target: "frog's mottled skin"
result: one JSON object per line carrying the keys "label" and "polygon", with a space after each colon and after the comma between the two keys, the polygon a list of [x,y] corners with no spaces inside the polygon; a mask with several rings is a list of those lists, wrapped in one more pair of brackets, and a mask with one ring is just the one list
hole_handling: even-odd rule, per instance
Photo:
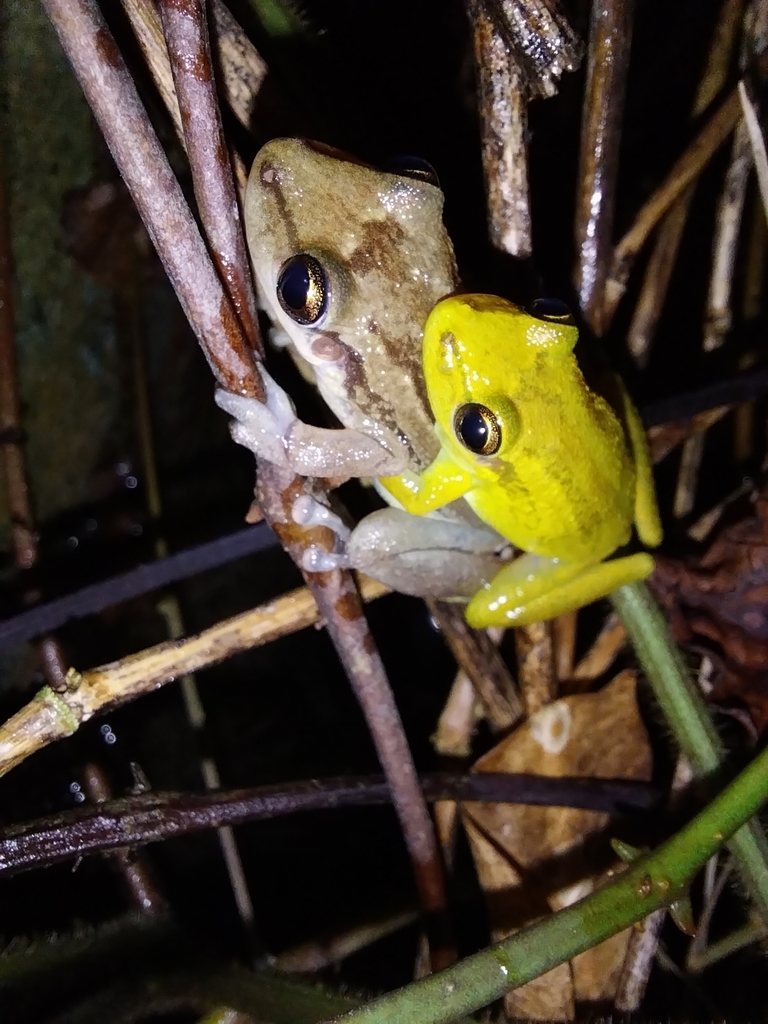
{"label": "frog's mottled skin", "polygon": [[[236,418],[232,436],[261,457],[286,464],[299,474],[320,477],[382,477],[407,471],[422,472],[440,450],[426,394],[421,359],[423,325],[436,302],[456,290],[458,283],[452,246],[442,222],[443,193],[430,182],[379,171],[319,144],[291,138],[268,142],[257,155],[250,174],[245,200],[246,233],[260,299],[302,369],[308,370],[326,402],[343,424],[342,430],[318,428],[299,421],[287,396],[266,374],[267,404],[219,391],[216,401]],[[337,554],[322,557],[310,551],[308,570],[349,564],[407,593],[447,597],[468,596],[497,571],[506,542],[460,501],[425,521],[395,508],[375,512],[361,522]],[[284,311],[277,298],[277,280],[286,261],[302,252],[318,259],[328,277],[329,297],[326,312],[314,325],[300,324]],[[314,513],[302,507],[299,522]]]}
{"label": "frog's mottled skin", "polygon": [[[421,515],[463,495],[478,515],[526,553],[502,569],[470,602],[466,616],[473,626],[518,625],[552,617],[590,602],[623,584],[646,576],[653,570],[653,557],[644,553],[603,561],[630,538],[633,521],[643,542],[652,547],[661,542],[661,530],[643,427],[621,384],[615,379],[618,410],[587,386],[573,352],[578,333],[574,326],[537,319],[510,303],[492,296],[466,295],[440,301],[426,323],[423,347],[424,373],[442,451],[419,479],[408,474],[385,483],[408,511]],[[501,429],[501,444],[493,455],[479,455],[465,447],[456,429],[457,411],[474,402],[492,411]]]}
{"label": "frog's mottled skin", "polygon": [[[312,366],[320,394],[346,427],[379,437],[384,445],[398,451],[400,441],[406,447],[409,463],[422,469],[438,452],[421,367],[421,340],[424,323],[434,303],[457,289],[457,275],[451,243],[442,223],[443,193],[431,183],[382,172],[350,161],[348,157],[302,139],[273,140],[260,151],[251,170],[245,202],[246,231],[258,288],[272,319],[284,329],[299,355]],[[278,273],[285,260],[301,251],[318,257],[330,278],[330,307],[318,328],[297,325],[282,309],[274,296]]]}

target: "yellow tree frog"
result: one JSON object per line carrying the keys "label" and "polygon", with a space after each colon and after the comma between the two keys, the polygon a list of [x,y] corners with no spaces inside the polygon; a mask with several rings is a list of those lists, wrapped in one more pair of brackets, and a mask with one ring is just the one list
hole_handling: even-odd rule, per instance
{"label": "yellow tree frog", "polygon": [[652,556],[643,552],[607,559],[630,539],[633,521],[642,542],[652,547],[661,543],[662,535],[644,429],[618,377],[609,379],[610,399],[587,386],[574,353],[577,333],[564,306],[545,300],[528,313],[509,302],[491,295],[462,295],[438,302],[426,323],[423,344],[424,372],[441,452],[421,475],[407,473],[384,482],[408,512],[423,515],[463,496],[480,517],[506,537],[524,553],[503,567],[469,602],[466,619],[474,627],[521,625],[553,617],[602,597],[619,586],[648,576],[655,565]]}
{"label": "yellow tree frog", "polygon": [[[278,330],[276,338],[311,376],[328,406],[343,424],[340,429],[325,429],[300,421],[287,394],[265,373],[267,404],[219,390],[216,402],[234,417],[233,438],[261,457],[287,466],[303,476],[381,478],[405,471],[422,472],[439,452],[422,372],[421,345],[424,322],[435,303],[459,287],[452,246],[442,222],[443,194],[427,167],[387,174],[328,147],[299,139],[276,139],[264,145],[253,163],[245,198],[245,228],[260,300]],[[350,533],[325,507],[302,496],[292,513],[298,522],[322,522],[335,528],[340,542],[332,555],[310,550],[304,568],[318,571],[344,565],[358,568],[400,590],[420,595],[468,597],[495,574],[509,551],[509,544],[461,500],[422,520],[396,507],[372,513]]]}

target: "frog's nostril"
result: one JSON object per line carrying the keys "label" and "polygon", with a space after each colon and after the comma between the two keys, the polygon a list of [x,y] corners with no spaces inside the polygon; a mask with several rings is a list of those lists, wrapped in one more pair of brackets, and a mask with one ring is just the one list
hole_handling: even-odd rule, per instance
{"label": "frog's nostril", "polygon": [[276,291],[279,302],[284,311],[296,322],[303,325],[311,325],[316,323],[326,310],[328,294],[327,278],[323,267],[315,257],[302,252],[290,258],[284,263],[279,272]]}

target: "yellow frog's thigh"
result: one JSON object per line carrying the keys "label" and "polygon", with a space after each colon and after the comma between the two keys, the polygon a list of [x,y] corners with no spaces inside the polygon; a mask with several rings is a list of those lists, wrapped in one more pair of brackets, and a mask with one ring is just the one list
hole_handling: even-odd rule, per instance
{"label": "yellow frog's thigh", "polygon": [[467,623],[476,628],[495,626],[518,626],[549,619],[576,609],[605,596],[620,586],[645,578],[654,570],[654,559],[648,554],[642,553],[592,565],[565,563],[528,554],[507,565],[494,577],[489,587],[478,592],[469,603],[466,613]]}
{"label": "yellow frog's thigh", "polygon": [[639,415],[620,381],[624,404],[624,414],[636,469],[636,485],[634,519],[637,532],[643,544],[652,547],[657,547],[663,539],[663,534],[655,490],[655,486],[646,433]]}

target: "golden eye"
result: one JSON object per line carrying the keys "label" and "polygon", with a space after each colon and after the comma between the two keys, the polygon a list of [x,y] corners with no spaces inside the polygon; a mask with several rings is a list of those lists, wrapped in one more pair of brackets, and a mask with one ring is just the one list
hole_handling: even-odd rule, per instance
{"label": "golden eye", "polygon": [[328,283],[326,274],[320,262],[314,257],[305,253],[300,253],[288,259],[281,267],[277,282],[277,296],[283,310],[298,324],[307,325],[315,324],[326,310],[328,297]]}
{"label": "golden eye", "polygon": [[499,450],[502,439],[501,425],[493,412],[485,406],[475,403],[470,403],[460,407],[457,411],[454,418],[454,428],[456,435],[464,446],[475,454],[488,456],[494,454]]}
{"label": "golden eye", "polygon": [[531,316],[544,321],[568,325],[573,325],[574,321],[569,307],[563,302],[556,298],[539,298],[532,303],[528,310]]}

